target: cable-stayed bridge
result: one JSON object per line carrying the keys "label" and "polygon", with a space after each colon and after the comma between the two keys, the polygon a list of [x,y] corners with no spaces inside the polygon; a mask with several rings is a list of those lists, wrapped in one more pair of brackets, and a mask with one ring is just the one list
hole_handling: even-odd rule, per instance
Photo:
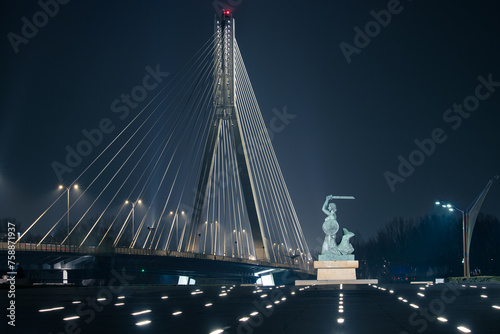
{"label": "cable-stayed bridge", "polygon": [[[229,260],[235,262],[309,270],[312,259],[261,113],[235,35],[234,19],[229,11],[224,11],[215,18],[213,35],[165,86],[156,88],[154,96],[101,152],[59,196],[22,234],[17,241],[20,250],[62,252],[110,252],[134,255],[168,255],[188,258]],[[26,237],[35,227],[43,232],[35,244],[26,244]],[[67,210],[54,219],[54,210],[63,200],[67,200]],[[75,200],[70,201],[70,189],[77,184],[84,184]],[[114,110],[119,116],[127,116],[131,109],[123,107]],[[130,92],[141,99],[141,90]],[[47,249],[47,242],[57,246]]]}

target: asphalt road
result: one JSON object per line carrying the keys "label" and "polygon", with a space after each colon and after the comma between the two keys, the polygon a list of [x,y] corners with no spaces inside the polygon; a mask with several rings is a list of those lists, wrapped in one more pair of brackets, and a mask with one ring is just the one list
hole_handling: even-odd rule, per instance
{"label": "asphalt road", "polygon": [[[256,333],[393,333],[397,334],[414,333],[463,333],[457,327],[462,326],[474,333],[500,333],[500,284],[459,285],[455,284],[421,285],[382,285],[376,286],[344,286],[342,290],[338,287],[309,287],[303,288],[288,286],[280,287],[208,286],[162,286],[62,287],[18,288],[16,292],[16,327],[7,326],[8,317],[2,316],[1,328],[6,328],[9,333],[218,333]],[[7,290],[2,289],[2,313],[6,313]]]}

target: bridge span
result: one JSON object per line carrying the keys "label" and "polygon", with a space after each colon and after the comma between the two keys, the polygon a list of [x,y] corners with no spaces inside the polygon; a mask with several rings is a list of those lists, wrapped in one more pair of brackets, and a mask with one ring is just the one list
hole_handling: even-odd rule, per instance
{"label": "bridge span", "polygon": [[[173,251],[130,248],[97,248],[93,246],[84,246],[52,244],[16,243],[16,260],[21,266],[25,275],[24,283],[47,284],[103,285],[113,277],[113,270],[134,277],[129,284],[182,284],[243,283],[250,284],[271,282],[278,284],[293,284],[294,280],[315,275],[312,271],[301,270],[297,264],[277,263],[215,255]],[[0,254],[7,256],[8,244],[0,241]]]}

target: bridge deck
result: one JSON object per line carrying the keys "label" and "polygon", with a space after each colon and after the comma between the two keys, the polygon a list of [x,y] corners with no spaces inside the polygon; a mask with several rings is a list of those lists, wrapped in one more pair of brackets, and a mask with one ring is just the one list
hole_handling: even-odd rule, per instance
{"label": "bridge deck", "polygon": [[[16,247],[16,261],[21,264],[32,282],[59,283],[66,282],[80,285],[83,281],[98,280],[108,280],[111,276],[112,270],[121,271],[123,270],[136,276],[133,284],[143,284],[174,283],[175,277],[166,276],[186,276],[208,280],[251,282],[255,281],[258,274],[267,271],[282,275],[299,275],[298,279],[309,279],[314,273],[301,270],[297,266],[244,259],[203,254],[169,251],[158,251],[146,249],[117,248],[102,252],[94,247],[86,247],[64,246],[52,244],[43,244],[39,246],[35,244],[19,243]],[[0,254],[7,252],[7,243],[0,243]],[[67,271],[68,278],[63,282],[63,270]]]}
{"label": "bridge deck", "polygon": [[[20,251],[43,252],[66,253],[78,254],[82,255],[89,254],[115,254],[138,255],[161,256],[165,256],[181,258],[186,258],[210,260],[244,263],[254,265],[266,266],[291,269],[298,269],[297,266],[289,264],[275,263],[263,261],[207,254],[203,254],[187,252],[182,252],[163,250],[142,249],[134,248],[121,248],[99,249],[94,246],[85,246],[79,247],[75,245],[45,244],[38,245],[35,243],[16,243],[15,248],[16,252]],[[8,250],[8,242],[0,242],[0,250]]]}

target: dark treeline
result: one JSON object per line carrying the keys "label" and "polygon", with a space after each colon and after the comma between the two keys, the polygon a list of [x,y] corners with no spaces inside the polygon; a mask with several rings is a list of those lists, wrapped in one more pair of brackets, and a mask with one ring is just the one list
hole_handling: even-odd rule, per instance
{"label": "dark treeline", "polygon": [[[415,219],[408,219],[396,218],[379,230],[376,236],[366,241],[358,239],[352,241],[359,264],[358,275],[363,278],[377,278],[382,281],[404,281],[416,279],[426,279],[438,277],[444,277],[463,276],[462,251],[462,223],[461,218],[446,216],[432,216]],[[500,221],[495,217],[480,214],[477,219],[472,239],[470,251],[470,263],[471,275],[500,275]]]}

